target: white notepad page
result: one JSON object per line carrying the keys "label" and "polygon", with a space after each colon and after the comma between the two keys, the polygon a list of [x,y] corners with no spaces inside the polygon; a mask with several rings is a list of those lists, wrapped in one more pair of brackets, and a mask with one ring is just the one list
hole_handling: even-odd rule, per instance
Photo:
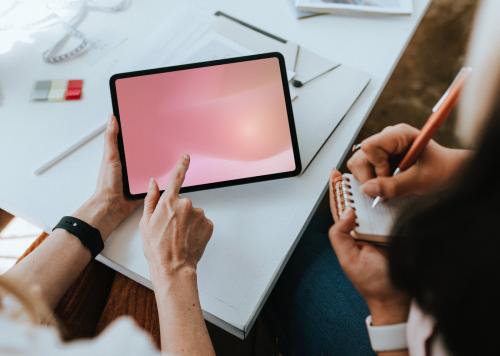
{"label": "white notepad page", "polygon": [[356,230],[359,234],[369,235],[390,236],[392,228],[397,218],[399,212],[407,200],[404,198],[399,198],[381,202],[374,208],[371,207],[374,199],[369,197],[362,193],[360,189],[361,184],[350,174],[343,174],[343,179],[344,189],[351,192],[352,196],[351,199],[354,203],[350,203],[356,210],[357,222],[359,225]]}

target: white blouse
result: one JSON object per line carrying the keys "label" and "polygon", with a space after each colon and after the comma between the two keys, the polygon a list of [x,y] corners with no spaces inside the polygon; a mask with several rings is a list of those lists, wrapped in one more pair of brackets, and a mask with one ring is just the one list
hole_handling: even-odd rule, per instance
{"label": "white blouse", "polygon": [[430,316],[422,312],[416,303],[412,303],[409,318],[407,324],[407,330],[408,350],[410,356],[449,356],[449,354],[440,335],[437,335],[430,346],[430,350],[426,350],[426,345],[428,341],[432,336],[435,326],[435,320]]}
{"label": "white blouse", "polygon": [[131,317],[121,317],[108,326],[99,336],[93,339],[86,339],[64,343],[55,327],[33,325],[26,314],[19,315],[20,306],[13,298],[5,297],[1,300],[2,307],[0,311],[0,355],[16,355],[86,356],[90,355],[95,356],[103,355],[116,356],[138,355],[145,356],[159,356],[160,354],[149,335],[137,325]]}

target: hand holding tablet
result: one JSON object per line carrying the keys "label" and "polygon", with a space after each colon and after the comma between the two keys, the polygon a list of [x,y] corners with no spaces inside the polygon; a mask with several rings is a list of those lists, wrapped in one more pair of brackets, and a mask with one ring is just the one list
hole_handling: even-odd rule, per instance
{"label": "hand holding tablet", "polygon": [[168,185],[168,176],[178,159],[184,154],[190,154],[191,163],[180,192],[191,191],[293,176],[301,172],[300,161],[284,60],[280,53],[265,54],[113,75],[110,82],[114,113],[120,124],[119,145],[123,171],[125,194],[131,198],[143,198],[146,194],[150,178],[154,177],[163,191]]}

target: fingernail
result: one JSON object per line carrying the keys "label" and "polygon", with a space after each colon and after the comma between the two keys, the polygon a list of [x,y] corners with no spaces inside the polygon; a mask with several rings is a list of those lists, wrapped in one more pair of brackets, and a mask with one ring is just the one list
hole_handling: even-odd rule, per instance
{"label": "fingernail", "polygon": [[154,179],[152,176],[149,181],[149,190],[152,190],[154,186]]}
{"label": "fingernail", "polygon": [[183,160],[188,161],[190,160],[190,156],[188,154],[184,154],[183,156]]}
{"label": "fingernail", "polygon": [[379,184],[376,182],[368,182],[364,184],[361,187],[362,192],[367,195],[373,197],[382,195],[381,194],[381,190]]}
{"label": "fingernail", "polygon": [[353,211],[353,209],[349,207],[345,209],[342,213],[340,217],[340,219],[345,220],[349,218]]}

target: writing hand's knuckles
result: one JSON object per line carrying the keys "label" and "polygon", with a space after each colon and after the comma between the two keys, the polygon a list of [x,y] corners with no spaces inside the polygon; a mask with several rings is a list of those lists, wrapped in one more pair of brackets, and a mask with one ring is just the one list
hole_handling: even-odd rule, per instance
{"label": "writing hand's knuckles", "polygon": [[351,172],[362,165],[362,164],[365,160],[365,154],[363,153],[364,152],[358,151],[348,160],[347,165],[348,168]]}
{"label": "writing hand's knuckles", "polygon": [[377,173],[383,172],[389,168],[388,155],[382,147],[377,143],[373,140],[369,140],[363,147],[362,149],[365,154],[366,159],[374,166]]}
{"label": "writing hand's knuckles", "polygon": [[385,133],[393,130],[395,126],[391,125],[389,125],[387,126],[380,131],[381,133]]}
{"label": "writing hand's knuckles", "polygon": [[418,134],[418,129],[415,128],[406,123],[399,123],[393,126],[388,126],[381,131],[382,137],[386,137],[388,136],[392,137],[403,136],[411,136],[417,134]]}
{"label": "writing hand's knuckles", "polygon": [[378,142],[381,134],[377,134],[367,139],[362,143],[361,152],[362,152],[366,155],[373,155],[373,154],[378,148],[378,144],[375,142]]}
{"label": "writing hand's knuckles", "polygon": [[395,144],[397,152],[403,152],[409,145],[419,133],[419,130],[405,123],[401,123],[391,127],[390,133],[392,139],[396,140],[396,144]]}
{"label": "writing hand's knuckles", "polygon": [[355,163],[354,159],[355,156],[351,157],[347,162],[347,167],[352,173],[354,166],[355,168]]}
{"label": "writing hand's knuckles", "polygon": [[382,131],[370,137],[363,141],[362,146],[362,151],[369,155],[378,152],[379,150],[383,150],[383,147],[394,146],[392,145],[388,145],[388,141],[392,141],[396,140],[397,145],[395,146],[399,147],[400,141],[401,139],[406,140],[405,132],[407,131],[406,128],[401,127],[400,125],[407,125],[405,124],[399,124],[395,126],[389,126],[385,127]]}
{"label": "writing hand's knuckles", "polygon": [[408,134],[418,134],[418,129],[406,123],[400,123],[394,126],[393,127],[394,131],[395,131]]}
{"label": "writing hand's knuckles", "polygon": [[397,129],[393,126],[387,126],[382,130],[374,135],[370,137],[365,140],[366,142],[367,143],[362,146],[368,146],[372,145],[372,149],[376,146],[381,146],[383,142],[388,140],[395,136],[396,133],[397,135]]}
{"label": "writing hand's knuckles", "polygon": [[407,149],[410,144],[412,141],[413,140],[406,135],[404,134],[400,134],[396,136],[395,137],[396,140],[395,151],[399,153],[402,152]]}

